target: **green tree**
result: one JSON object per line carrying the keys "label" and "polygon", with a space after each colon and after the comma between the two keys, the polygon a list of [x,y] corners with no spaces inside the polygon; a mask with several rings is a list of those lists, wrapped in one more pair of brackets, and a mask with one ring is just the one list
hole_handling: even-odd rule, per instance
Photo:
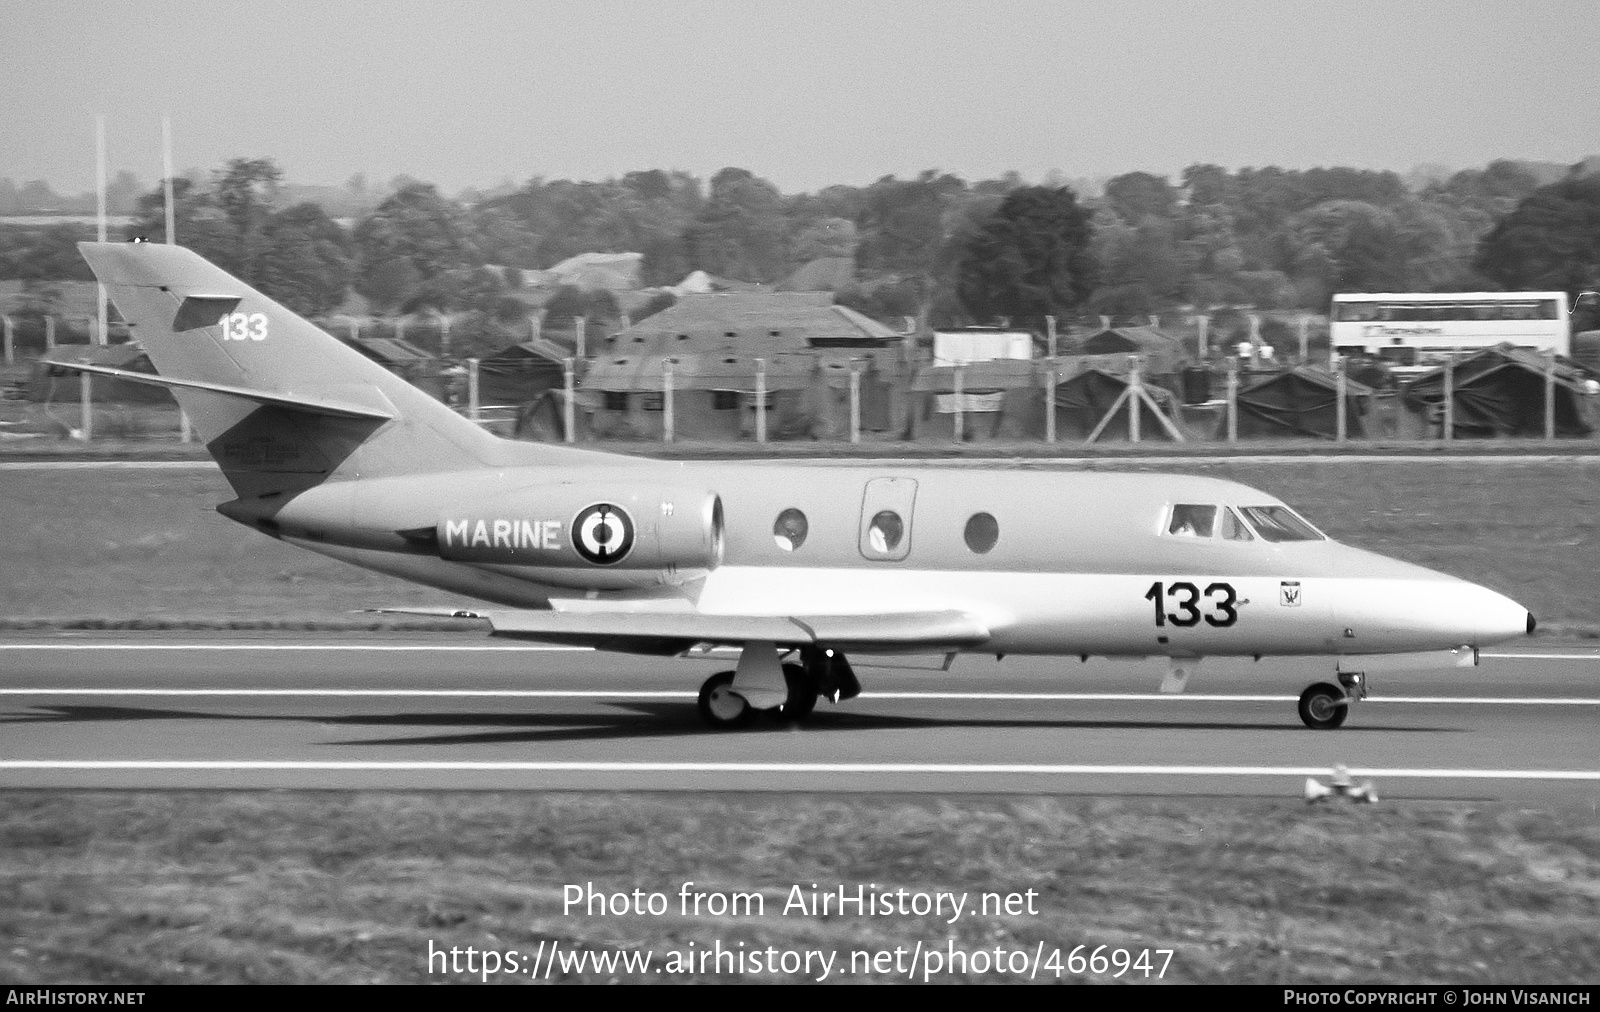
{"label": "green tree", "polygon": [[[421,290],[441,274],[478,265],[481,261],[474,239],[476,231],[465,208],[441,196],[432,184],[411,183],[389,197],[355,226],[354,243],[358,262],[357,289],[380,309],[390,309],[407,300],[421,297]],[[450,300],[459,283],[447,282],[433,287],[427,297],[430,304]],[[396,291],[395,280],[413,273],[417,281],[409,290]]]}
{"label": "green tree", "polygon": [[319,315],[332,311],[343,302],[355,274],[349,236],[317,204],[303,203],[272,215],[264,227],[257,258],[255,283],[264,293],[301,315]]}
{"label": "green tree", "polygon": [[[1477,247],[1476,270],[1509,290],[1566,290],[1571,301],[1584,289],[1600,289],[1600,175],[1568,179],[1536,190],[1495,226]],[[1582,326],[1599,316],[1591,300],[1584,304]]]}
{"label": "green tree", "polygon": [[1042,324],[1043,315],[1066,315],[1081,306],[1095,285],[1096,268],[1089,249],[1092,234],[1091,217],[1069,188],[1023,187],[1007,195],[993,216],[965,242],[958,285],[960,301],[973,319],[986,320],[1007,316],[1015,322]]}
{"label": "green tree", "polygon": [[713,274],[753,282],[769,282],[781,277],[789,267],[783,199],[774,185],[744,169],[729,167],[718,172],[711,181],[708,201],[687,230],[686,239],[689,257],[696,267]]}

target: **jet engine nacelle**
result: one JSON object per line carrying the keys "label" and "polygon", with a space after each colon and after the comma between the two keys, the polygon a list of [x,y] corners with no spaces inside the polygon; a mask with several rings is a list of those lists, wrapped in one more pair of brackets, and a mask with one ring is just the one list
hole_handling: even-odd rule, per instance
{"label": "jet engine nacelle", "polygon": [[670,574],[708,571],[720,564],[723,550],[723,515],[720,497],[705,489],[634,486],[622,483],[577,483],[535,486],[443,513],[435,529],[440,558],[467,563],[600,572],[651,570]]}

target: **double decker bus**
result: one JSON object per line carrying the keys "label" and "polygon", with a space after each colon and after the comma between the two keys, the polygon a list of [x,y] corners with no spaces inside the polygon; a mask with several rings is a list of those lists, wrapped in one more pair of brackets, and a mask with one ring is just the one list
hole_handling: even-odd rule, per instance
{"label": "double decker bus", "polygon": [[1458,349],[1469,353],[1505,343],[1542,352],[1552,350],[1563,357],[1570,354],[1570,325],[1565,292],[1395,293],[1342,293],[1333,295],[1330,325],[1332,347],[1341,355],[1363,355],[1388,360],[1396,365],[1411,366],[1437,362]]}

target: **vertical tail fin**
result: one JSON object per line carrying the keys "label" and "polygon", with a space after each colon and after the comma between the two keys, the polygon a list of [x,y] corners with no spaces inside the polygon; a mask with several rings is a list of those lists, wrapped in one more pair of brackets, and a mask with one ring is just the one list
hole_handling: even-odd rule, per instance
{"label": "vertical tail fin", "polygon": [[[171,389],[241,498],[302,491],[336,474],[357,477],[458,470],[476,465],[556,462],[596,456],[578,451],[502,441],[187,248],[149,243],[80,243],[79,249],[163,377],[195,384]],[[348,417],[315,410],[316,403],[355,405],[371,409],[373,417]],[[238,395],[237,391],[255,391],[275,398],[270,403]]]}

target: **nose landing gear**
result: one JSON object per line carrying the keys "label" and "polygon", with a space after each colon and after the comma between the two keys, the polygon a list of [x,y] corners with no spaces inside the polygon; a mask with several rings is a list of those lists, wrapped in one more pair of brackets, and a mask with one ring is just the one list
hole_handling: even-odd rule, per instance
{"label": "nose landing gear", "polygon": [[1327,683],[1317,683],[1310,686],[1301,694],[1298,705],[1298,713],[1303,722],[1312,729],[1329,730],[1340,727],[1348,717],[1350,705],[1366,697],[1367,687],[1364,672],[1338,672],[1340,686]]}

